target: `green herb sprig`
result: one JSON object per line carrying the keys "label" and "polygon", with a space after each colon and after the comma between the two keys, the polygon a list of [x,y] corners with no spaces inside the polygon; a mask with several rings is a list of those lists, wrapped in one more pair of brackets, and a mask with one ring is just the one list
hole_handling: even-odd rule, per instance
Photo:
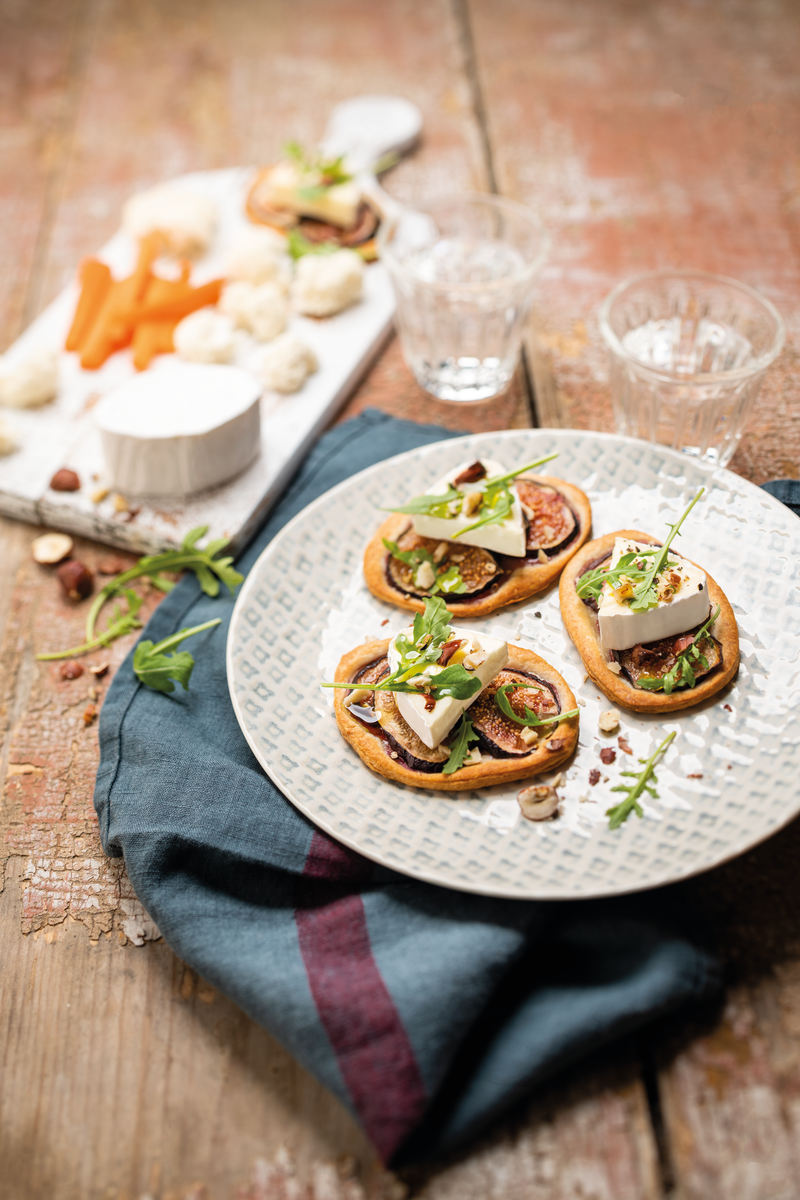
{"label": "green herb sprig", "polygon": [[663,741],[649,759],[638,759],[644,768],[641,772],[629,771],[622,771],[621,774],[635,779],[635,783],[630,785],[620,784],[613,787],[610,791],[627,793],[626,799],[615,806],[607,810],[606,814],[609,818],[609,829],[614,830],[626,821],[632,810],[640,819],[644,814],[638,800],[646,790],[653,798],[658,799],[658,793],[653,785],[657,782],[654,767],[677,735],[674,730]]}
{"label": "green herb sprig", "polygon": [[637,682],[639,686],[651,691],[662,690],[669,696],[676,686],[692,688],[696,685],[695,667],[699,667],[707,671],[709,667],[708,659],[699,649],[701,642],[710,636],[710,629],[718,617],[720,610],[719,604],[694,637],[694,641],[678,656],[674,665],[663,677],[640,677]]}
{"label": "green herb sprig", "polygon": [[435,575],[435,582],[428,591],[433,595],[439,592],[447,594],[461,594],[467,590],[467,586],[464,582],[456,565],[451,565],[446,571],[438,574],[437,565],[431,553],[423,548],[406,551],[401,551],[396,543],[387,539],[382,539],[384,547],[389,551],[392,557],[405,563],[415,569],[424,562],[430,563]]}
{"label": "green herb sprig", "polygon": [[463,767],[465,758],[469,752],[470,744],[479,740],[478,734],[474,730],[470,718],[464,713],[454,731],[454,735],[450,749],[450,754],[443,767],[442,773],[448,775],[452,774]]}
{"label": "green herb sprig", "polygon": [[38,661],[51,661],[79,656],[108,645],[113,641],[137,628],[141,628],[142,623],[137,616],[144,600],[131,589],[123,589],[129,608],[123,612],[119,604],[115,605],[110,621],[106,630],[82,645],[68,650],[47,654],[36,655]]}
{"label": "green herb sprig", "polygon": [[127,584],[136,578],[147,577],[163,590],[168,590],[174,585],[160,577],[163,571],[193,570],[203,592],[213,598],[219,593],[222,582],[232,594],[245,578],[232,567],[233,556],[220,557],[220,553],[227,544],[228,538],[216,539],[201,549],[196,544],[209,528],[205,525],[195,528],[186,535],[180,549],[143,557],[129,570],[116,576],[98,593],[87,616],[86,627],[87,642],[94,639],[97,618],[104,605],[110,598],[124,590]]}
{"label": "green herb sprig", "polygon": [[[512,510],[513,500],[508,484],[522,474],[555,458],[558,454],[551,454],[500,476],[478,482],[471,490],[482,490],[482,500],[479,512],[486,512],[475,523],[453,535],[453,539],[482,526],[501,523],[508,517]],[[429,515],[443,519],[453,519],[459,514],[466,493],[451,485],[444,493],[426,493],[413,498],[404,506],[384,508],[383,511],[417,515]]]}
{"label": "green herb sprig", "polygon": [[[459,663],[445,667],[430,679],[423,688],[405,680],[399,679],[396,672],[377,683],[363,684],[372,691],[385,691],[420,695],[429,692],[437,699],[444,697],[450,697],[461,700],[472,698],[483,686],[479,678],[469,672]],[[323,682],[319,685],[324,688],[341,689],[353,689],[355,685],[351,682],[337,683]],[[421,673],[417,666],[415,674]]]}
{"label": "green herb sprig", "polygon": [[313,242],[309,239],[297,228],[292,228],[287,235],[287,249],[291,258],[296,261],[307,255],[315,255],[322,256],[334,254],[342,248],[334,241],[326,240],[319,242]]}
{"label": "green herb sprig", "polygon": [[508,692],[513,690],[519,685],[511,684],[505,684],[500,686],[495,694],[496,703],[505,716],[522,726],[535,727],[556,723],[575,717],[580,713],[578,709],[562,712],[549,717],[541,718],[525,705],[525,716],[521,717],[513,709],[508,699]]}
{"label": "green herb sprig", "polygon": [[179,682],[187,692],[195,660],[188,651],[180,651],[176,653],[166,653],[173,650],[189,637],[220,624],[221,618],[216,618],[197,626],[180,630],[155,644],[148,640],[139,642],[134,652],[133,669],[139,680],[149,688],[164,693],[172,693],[175,689],[175,681]]}
{"label": "green herb sprig", "polygon": [[305,199],[314,200],[323,197],[330,188],[349,182],[353,177],[344,166],[344,155],[326,159],[318,152],[308,152],[295,141],[290,141],[284,145],[284,152],[293,161],[303,174],[317,176],[317,182],[299,187],[297,193]]}
{"label": "green herb sprig", "polygon": [[[587,572],[579,580],[576,590],[578,597],[600,599],[604,583],[608,582],[613,587],[623,576],[632,584],[633,596],[629,606],[632,611],[642,611],[658,606],[657,579],[665,568],[678,565],[667,561],[670,546],[688,515],[703,494],[705,489],[701,488],[676,523],[668,526],[671,532],[661,547],[636,551],[623,555],[614,569],[600,567]],[[640,567],[634,565],[637,560],[643,560],[647,565]]]}

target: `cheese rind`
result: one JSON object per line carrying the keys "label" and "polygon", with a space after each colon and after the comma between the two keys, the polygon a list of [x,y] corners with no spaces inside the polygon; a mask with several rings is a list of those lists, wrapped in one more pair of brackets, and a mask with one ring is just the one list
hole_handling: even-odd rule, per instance
{"label": "cheese rind", "polygon": [[[709,597],[706,577],[703,571],[669,549],[668,561],[675,561],[678,566],[665,573],[675,575],[680,581],[670,601],[660,600],[656,607],[642,611],[632,611],[629,605],[615,596],[610,585],[605,583],[598,607],[598,617],[600,636],[603,647],[608,650],[625,650],[642,643],[646,644],[683,633],[702,623],[709,615]],[[617,538],[609,567],[615,567],[623,555],[631,551],[651,549],[646,543],[638,543],[626,538]],[[659,579],[666,577],[663,572]]]}
{"label": "cheese rind", "polygon": [[[483,526],[461,536],[455,536],[481,518],[480,512],[469,516],[460,514],[453,518],[441,518],[422,514],[414,516],[414,529],[420,536],[448,540],[456,539],[457,543],[479,547],[498,553],[524,558],[526,546],[526,530],[520,501],[514,483],[509,484],[513,500],[512,511],[502,523]],[[484,491],[487,480],[507,473],[507,468],[494,460],[482,459],[488,477],[473,484],[462,485],[460,490],[466,493]],[[471,462],[465,462],[454,468],[432,486],[426,494],[446,493],[458,476]]]}
{"label": "cheese rind", "polygon": [[[400,713],[410,727],[430,749],[438,746],[452,729],[463,713],[481,693],[477,693],[464,701],[450,697],[440,697],[430,712],[425,711],[425,698],[423,694],[395,693],[395,699]],[[469,630],[458,629],[454,634],[464,639],[470,639],[473,645],[479,645],[486,657],[473,672],[482,684],[481,692],[508,662],[508,647],[506,642]],[[399,664],[399,656],[395,648],[395,639],[391,640],[388,650],[389,667],[393,672]],[[440,669],[435,665],[426,667],[426,673],[433,677]],[[412,637],[412,627],[401,631],[408,637]]]}

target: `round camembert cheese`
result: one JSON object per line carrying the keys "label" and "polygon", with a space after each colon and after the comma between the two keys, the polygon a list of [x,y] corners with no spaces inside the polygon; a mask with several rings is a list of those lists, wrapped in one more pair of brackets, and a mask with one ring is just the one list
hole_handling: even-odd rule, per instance
{"label": "round camembert cheese", "polygon": [[239,368],[222,365],[175,363],[158,370],[150,370],[123,383],[97,405],[95,412],[102,440],[109,481],[123,493],[159,496],[184,496],[228,481],[250,464],[260,452],[260,384],[251,374]]}

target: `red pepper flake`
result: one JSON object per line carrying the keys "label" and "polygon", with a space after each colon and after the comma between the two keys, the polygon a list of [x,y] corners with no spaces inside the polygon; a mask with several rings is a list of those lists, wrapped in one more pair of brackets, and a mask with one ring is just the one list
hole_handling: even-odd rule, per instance
{"label": "red pepper flake", "polygon": [[388,624],[389,622],[389,618],[385,618],[381,623],[382,627]]}
{"label": "red pepper flake", "polygon": [[723,708],[729,712],[733,711],[730,705],[726,703],[723,707]]}
{"label": "red pepper flake", "polygon": [[612,748],[608,747],[600,750],[600,756],[601,760],[606,766],[614,763],[616,759],[616,751]]}
{"label": "red pepper flake", "polygon": [[599,769],[594,768],[589,771],[589,782],[590,786],[595,786],[599,782],[601,775]]}
{"label": "red pepper flake", "polygon": [[98,714],[97,706],[93,703],[89,703],[83,713],[83,720],[86,727],[90,726]]}
{"label": "red pepper flake", "polygon": [[63,663],[60,668],[60,675],[63,680],[74,680],[80,677],[84,672],[83,666],[79,663],[73,661]]}
{"label": "red pepper flake", "polygon": [[696,773],[694,774],[688,774],[686,778],[693,779],[703,779],[703,773]]}
{"label": "red pepper flake", "polygon": [[629,755],[633,755],[633,751],[625,737],[619,736],[617,740],[619,748],[625,753]]}

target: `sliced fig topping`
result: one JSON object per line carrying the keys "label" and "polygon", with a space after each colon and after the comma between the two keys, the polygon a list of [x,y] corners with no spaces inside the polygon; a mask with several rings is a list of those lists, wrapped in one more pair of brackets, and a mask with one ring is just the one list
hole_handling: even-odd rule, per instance
{"label": "sliced fig topping", "polygon": [[[607,553],[585,564],[583,572],[575,581],[576,590],[585,575],[606,563],[610,563],[612,555]],[[593,596],[583,598],[583,603],[592,610],[597,613],[599,610],[598,602]]]}
{"label": "sliced fig topping", "polygon": [[466,484],[476,482],[486,477],[486,469],[482,462],[476,460],[462,471],[453,481],[453,487],[460,488]]}
{"label": "sliced fig topping", "polygon": [[[487,550],[420,536],[412,528],[398,539],[398,548],[403,551],[425,549],[437,559],[436,571],[441,575],[452,566],[456,566],[466,587],[466,592],[459,594],[465,597],[481,590],[495,581],[500,572],[494,556]],[[401,591],[413,595],[425,596],[430,594],[430,587],[424,588],[414,583],[415,568],[388,555],[387,572],[391,583]],[[448,602],[458,599],[458,594],[452,594],[447,597]],[[446,547],[444,554],[436,555],[442,545]]]}
{"label": "sliced fig topping", "polygon": [[529,555],[531,551],[560,549],[574,536],[578,523],[575,515],[562,494],[555,489],[524,479],[518,479],[516,484],[519,497],[529,521],[526,540],[526,549]]}
{"label": "sliced fig topping", "polygon": [[426,746],[419,737],[409,726],[400,713],[393,693],[385,691],[374,692],[375,708],[379,716],[380,727],[399,759],[412,769],[428,772],[438,771],[449,756],[450,751],[444,744],[432,749]]}
{"label": "sliced fig topping", "polygon": [[[512,709],[521,716],[525,715],[526,706],[538,716],[554,715],[560,711],[560,705],[550,686],[543,681],[516,670],[504,669],[475,700],[468,710],[473,727],[480,737],[481,745],[497,756],[529,755],[536,746],[531,733],[527,733],[528,727],[517,724],[501,712],[494,699],[499,686],[511,683],[515,685],[514,690],[506,694]],[[542,728],[545,734],[552,732],[555,726],[549,725]]]}
{"label": "sliced fig topping", "polygon": [[[663,678],[675,665],[679,656],[694,640],[694,634],[684,634],[647,644],[639,644],[631,648],[617,652],[617,657],[623,669],[635,687],[639,686],[638,681],[643,678]],[[706,675],[722,663],[722,648],[720,642],[707,634],[699,644],[699,651],[705,658],[709,666],[704,667],[700,661],[692,661],[692,670],[696,678]],[[679,679],[676,686],[680,686]]]}
{"label": "sliced fig topping", "polygon": [[345,230],[340,227],[312,217],[301,217],[298,226],[299,230],[311,243],[334,242],[343,247],[354,247],[366,241],[374,235],[379,222],[378,216],[368,203],[362,201],[357,213],[355,226],[349,230]]}

